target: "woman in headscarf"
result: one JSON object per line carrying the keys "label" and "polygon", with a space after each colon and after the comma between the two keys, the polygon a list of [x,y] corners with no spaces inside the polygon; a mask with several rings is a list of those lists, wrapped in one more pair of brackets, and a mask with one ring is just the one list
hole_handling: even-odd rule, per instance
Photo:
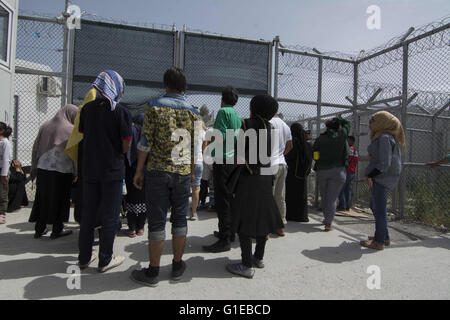
{"label": "woman in headscarf", "polygon": [[368,152],[370,157],[370,161],[365,172],[367,183],[371,191],[371,207],[375,220],[375,236],[369,236],[369,241],[361,241],[362,246],[378,250],[383,250],[385,245],[390,245],[389,235],[387,225],[387,193],[395,188],[399,180],[402,168],[401,155],[401,151],[406,149],[404,132],[401,123],[395,116],[388,112],[384,111],[379,111],[373,115],[369,121],[370,135],[371,143],[368,147]]}
{"label": "woman in headscarf", "polygon": [[346,178],[346,166],[348,166],[348,160],[349,148],[347,140],[350,129],[350,121],[340,117],[328,120],[326,123],[327,130],[318,137],[313,145],[314,160],[316,160],[314,168],[317,174],[321,197],[321,201],[324,218],[323,223],[325,226],[324,231],[332,231],[331,227],[336,211],[336,201],[345,182]]}
{"label": "woman in headscarf", "polygon": [[[241,135],[238,141],[238,159],[240,154],[239,146],[245,141],[245,159],[238,160],[245,164],[240,165],[232,175],[232,180],[236,171],[240,173],[235,189],[231,187],[234,197],[232,201],[232,234],[238,233],[240,242],[242,263],[227,265],[227,271],[248,278],[252,278],[255,271],[253,267],[264,268],[263,260],[266,242],[268,235],[284,227],[278,207],[273,196],[272,188],[274,176],[270,168],[271,146],[271,131],[272,127],[269,122],[278,110],[278,103],[274,98],[268,95],[257,95],[250,101],[250,118],[243,120]],[[254,255],[252,255],[252,238],[256,238],[256,246]],[[266,148],[260,151],[259,147]],[[261,158],[266,155],[266,159]],[[252,139],[252,131],[254,138]]]}
{"label": "woman in headscarf", "polygon": [[126,166],[126,172],[125,179],[127,191],[125,198],[125,209],[127,212],[127,219],[129,230],[127,230],[127,235],[132,238],[136,237],[136,235],[141,236],[144,234],[144,227],[147,215],[147,212],[145,200],[145,192],[144,187],[140,190],[135,187],[133,183],[133,179],[137,168],[138,152],[137,145],[140,140],[140,137],[144,120],[144,114],[140,113],[136,118],[133,124],[133,135],[131,147],[127,155]]}
{"label": "woman in headscarf", "polygon": [[119,223],[120,212],[122,201],[123,180],[125,179],[125,156],[130,147],[132,139],[132,122],[130,112],[119,103],[125,89],[125,84],[122,77],[116,72],[112,70],[106,70],[98,75],[92,85],[98,93],[97,99],[84,105],[80,115],[79,130],[83,135],[83,209],[79,237],[79,265],[81,269],[87,268],[96,257],[92,249],[94,238],[94,229],[97,225],[99,211],[101,215],[101,225],[98,268],[101,273],[119,265],[124,261],[124,257],[114,256],[113,251],[114,241]]}
{"label": "woman in headscarf", "polygon": [[51,238],[54,239],[69,235],[73,232],[69,230],[64,230],[64,222],[68,222],[70,210],[70,198],[71,186],[75,176],[74,163],[64,152],[68,140],[71,134],[78,109],[76,106],[69,104],[64,107],[50,120],[43,124],[33,145],[31,175],[33,181],[37,177],[36,186],[36,194],[29,222],[36,222],[35,227],[35,238],[39,238],[46,233],[46,224],[53,224]]}
{"label": "woman in headscarf", "polygon": [[29,203],[25,188],[26,180],[26,175],[22,168],[21,163],[17,160],[13,160],[11,164],[10,171],[9,183],[8,198],[8,207],[7,212],[13,212],[20,209],[23,206],[28,206]]}
{"label": "woman in headscarf", "polygon": [[305,130],[303,129],[302,125],[298,123],[291,124],[291,131],[293,139],[293,149],[285,156],[288,167],[288,171],[286,181],[286,219],[289,221],[308,222],[308,205],[307,198],[308,194],[307,187],[307,178],[311,171],[312,159],[312,146],[307,142]]}

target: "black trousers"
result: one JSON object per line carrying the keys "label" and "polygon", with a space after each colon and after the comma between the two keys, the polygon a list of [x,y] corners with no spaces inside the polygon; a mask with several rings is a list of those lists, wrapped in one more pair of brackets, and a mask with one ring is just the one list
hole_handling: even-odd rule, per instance
{"label": "black trousers", "polygon": [[215,205],[218,216],[219,239],[227,241],[230,241],[231,231],[231,194],[226,185],[228,179],[235,167],[235,165],[221,164],[213,164],[214,195],[215,199]]}
{"label": "black trousers", "polygon": [[206,203],[206,199],[208,195],[208,193],[209,185],[208,180],[205,180],[201,179],[201,182],[199,196],[199,200],[201,204],[205,204]]}
{"label": "black trousers", "polygon": [[[247,267],[252,267],[252,238],[248,236],[242,235],[240,233],[239,237],[241,250],[242,264]],[[259,260],[263,260],[265,249],[266,241],[266,235],[261,237],[256,237],[255,257]]]}

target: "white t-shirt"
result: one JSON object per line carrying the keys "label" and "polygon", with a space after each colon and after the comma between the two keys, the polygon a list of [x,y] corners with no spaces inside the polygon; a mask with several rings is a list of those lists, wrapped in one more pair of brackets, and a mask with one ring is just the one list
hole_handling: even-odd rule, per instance
{"label": "white t-shirt", "polygon": [[275,166],[281,164],[287,165],[285,160],[284,153],[286,148],[286,144],[288,141],[292,141],[292,136],[291,131],[289,127],[283,120],[278,117],[273,117],[270,121],[275,130],[273,135],[273,139],[278,137],[278,141],[275,140],[271,142],[273,146],[272,151],[271,162],[271,166]]}
{"label": "white t-shirt", "polygon": [[0,164],[1,176],[8,176],[9,168],[12,155],[11,150],[11,145],[8,139],[4,138],[0,140]]}

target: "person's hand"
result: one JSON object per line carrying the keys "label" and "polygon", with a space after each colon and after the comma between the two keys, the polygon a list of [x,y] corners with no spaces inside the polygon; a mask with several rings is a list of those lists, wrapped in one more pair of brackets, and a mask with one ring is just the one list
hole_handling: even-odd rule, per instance
{"label": "person's hand", "polygon": [[367,177],[366,178],[366,182],[369,188],[369,190],[372,189],[373,184],[373,180],[371,178]]}
{"label": "person's hand", "polygon": [[138,190],[142,190],[143,189],[144,175],[144,174],[143,170],[139,171],[136,171],[136,173],[133,179],[133,184]]}
{"label": "person's hand", "polygon": [[6,185],[7,183],[8,185],[8,177],[6,176],[1,176],[0,180],[1,182],[2,183]]}

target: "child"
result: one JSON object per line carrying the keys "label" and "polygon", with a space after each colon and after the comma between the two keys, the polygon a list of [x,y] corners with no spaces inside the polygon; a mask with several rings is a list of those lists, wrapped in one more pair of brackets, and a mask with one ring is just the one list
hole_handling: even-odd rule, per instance
{"label": "child", "polygon": [[2,122],[0,122],[0,179],[0,224],[6,224],[6,213],[8,205],[8,174],[11,158],[11,147],[10,143],[8,139],[12,132],[12,128]]}
{"label": "child", "polygon": [[138,152],[137,145],[140,139],[144,118],[144,114],[139,114],[132,126],[132,141],[130,149],[125,162],[126,172],[125,178],[127,193],[125,197],[125,208],[127,212],[127,220],[129,228],[126,233],[131,238],[144,235],[144,228],[147,216],[147,210],[145,202],[145,191],[137,189],[133,184],[133,178],[136,172],[138,156]]}

